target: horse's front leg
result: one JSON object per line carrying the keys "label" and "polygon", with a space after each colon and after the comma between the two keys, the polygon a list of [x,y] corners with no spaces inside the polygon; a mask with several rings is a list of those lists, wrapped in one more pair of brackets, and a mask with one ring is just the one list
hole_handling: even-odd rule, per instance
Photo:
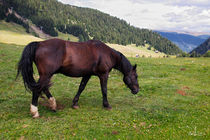
{"label": "horse's front leg", "polygon": [[103,97],[103,106],[107,109],[111,110],[113,108],[109,105],[107,97],[107,85],[108,77],[108,73],[104,74],[99,76],[100,79],[101,89]]}
{"label": "horse's front leg", "polygon": [[87,77],[83,77],[81,82],[77,93],[73,100],[73,105],[71,106],[75,109],[79,108],[78,103],[79,98],[82,92],[85,88],[85,87],[91,76],[85,76]]}

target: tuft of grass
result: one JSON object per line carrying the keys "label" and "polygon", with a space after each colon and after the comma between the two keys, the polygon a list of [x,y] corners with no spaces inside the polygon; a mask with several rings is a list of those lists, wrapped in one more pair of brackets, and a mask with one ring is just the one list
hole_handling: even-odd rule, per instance
{"label": "tuft of grass", "polygon": [[[71,109],[72,100],[77,91],[81,78],[70,78],[59,74],[53,76],[52,81],[54,83],[50,90],[56,99],[58,104],[59,110],[55,113],[50,111],[46,105],[46,101],[40,98],[39,101],[39,112],[41,116],[39,119],[33,119],[29,112],[31,100],[31,94],[25,91],[21,78],[15,81],[16,71],[16,65],[22,53],[23,46],[4,44],[0,43],[0,135],[0,139],[210,139],[209,117],[210,109],[210,89],[209,85],[210,81],[210,58],[129,58],[132,64],[138,64],[137,70],[139,77],[139,83],[142,90],[136,95],[132,95],[129,90],[124,84],[122,80],[122,74],[115,70],[110,73],[108,84],[108,99],[113,108],[110,112],[102,108],[102,97],[98,78],[93,76],[90,80],[80,98],[79,104],[80,108],[77,110]],[[35,71],[35,76],[39,75]]]}

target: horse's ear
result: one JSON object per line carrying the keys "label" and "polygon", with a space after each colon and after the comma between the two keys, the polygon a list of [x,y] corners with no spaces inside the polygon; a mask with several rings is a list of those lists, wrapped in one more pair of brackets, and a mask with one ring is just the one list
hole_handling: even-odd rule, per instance
{"label": "horse's ear", "polygon": [[136,70],[137,66],[136,63],[133,67],[133,70]]}

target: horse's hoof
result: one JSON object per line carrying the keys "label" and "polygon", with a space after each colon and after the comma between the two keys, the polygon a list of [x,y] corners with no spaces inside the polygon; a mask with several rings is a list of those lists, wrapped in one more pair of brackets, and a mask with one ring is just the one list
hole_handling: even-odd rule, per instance
{"label": "horse's hoof", "polygon": [[103,107],[107,110],[112,110],[112,107],[110,106],[106,107]]}
{"label": "horse's hoof", "polygon": [[40,117],[41,116],[33,116],[33,119],[36,119]]}
{"label": "horse's hoof", "polygon": [[38,107],[35,106],[31,104],[30,112],[33,118],[39,118],[39,116]]}
{"label": "horse's hoof", "polygon": [[50,97],[50,99],[48,99],[49,107],[52,108],[50,109],[54,111],[55,109],[56,111],[57,106],[56,101],[54,97]]}
{"label": "horse's hoof", "polygon": [[79,109],[79,106],[77,105],[73,105],[72,108],[75,109]]}
{"label": "horse's hoof", "polygon": [[38,111],[36,114],[31,114],[34,116],[31,116],[35,119],[40,117]]}

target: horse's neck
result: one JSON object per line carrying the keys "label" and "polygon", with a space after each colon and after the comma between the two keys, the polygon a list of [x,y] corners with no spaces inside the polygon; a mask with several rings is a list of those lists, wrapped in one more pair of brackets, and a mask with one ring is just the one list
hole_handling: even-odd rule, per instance
{"label": "horse's neck", "polygon": [[127,75],[131,69],[132,66],[128,60],[124,55],[120,53],[119,57],[120,55],[120,59],[118,61],[116,69],[117,69],[125,75]]}

